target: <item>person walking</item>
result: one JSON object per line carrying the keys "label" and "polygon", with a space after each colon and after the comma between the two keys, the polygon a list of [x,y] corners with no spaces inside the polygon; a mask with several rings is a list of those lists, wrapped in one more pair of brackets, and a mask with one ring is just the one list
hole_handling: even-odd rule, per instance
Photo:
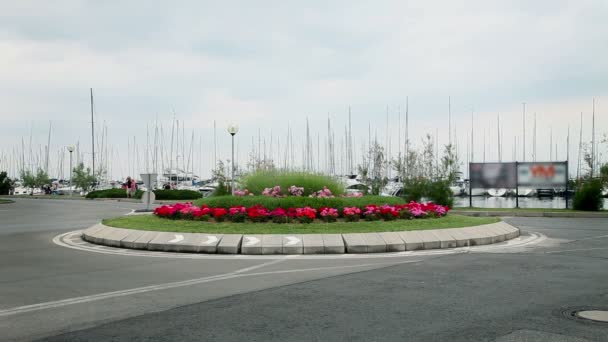
{"label": "person walking", "polygon": [[127,198],[131,198],[133,193],[132,192],[132,188],[134,184],[134,181],[130,178],[132,177],[128,176],[125,183],[126,189]]}

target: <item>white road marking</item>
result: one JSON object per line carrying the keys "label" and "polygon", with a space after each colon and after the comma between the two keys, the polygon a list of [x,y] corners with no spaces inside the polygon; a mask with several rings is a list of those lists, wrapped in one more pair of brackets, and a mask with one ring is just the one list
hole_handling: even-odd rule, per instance
{"label": "white road marking", "polygon": [[216,281],[227,280],[235,278],[278,274],[302,272],[307,272],[340,269],[357,268],[371,266],[394,265],[417,262],[420,260],[411,260],[394,263],[372,263],[356,265],[338,266],[297,269],[283,270],[252,273],[243,273],[256,269],[280,262],[285,260],[274,260],[262,264],[237,270],[229,273],[175,282],[161,284],[116,291],[102,293],[86,296],[76,297],[60,300],[29,305],[0,310],[0,317],[10,316],[28,312],[37,311],[102,300],[131,295],[195,285]]}
{"label": "white road marking", "polygon": [[[545,235],[538,233],[531,233],[506,242],[490,245],[428,250],[381,253],[359,254],[322,254],[316,255],[312,254],[292,255],[261,255],[221,254],[180,253],[127,249],[120,249],[113,247],[108,247],[100,250],[104,246],[98,246],[88,243],[81,245],[69,241],[70,238],[81,236],[82,231],[74,231],[72,232],[64,233],[54,237],[53,241],[56,245],[82,251],[106,254],[110,255],[152,257],[158,258],[223,260],[234,259],[254,260],[295,258],[296,259],[366,259],[389,258],[406,258],[453,254],[459,254],[475,252],[490,252],[495,251],[499,252],[512,249],[516,251],[516,247],[523,247],[532,246],[541,242],[546,239]],[[260,239],[250,236],[245,236],[243,243],[245,245],[249,241],[248,238],[255,238],[254,243],[258,243]]]}
{"label": "white road marking", "polygon": [[596,248],[587,248],[573,249],[565,250],[549,251],[544,253],[549,254],[565,252],[571,252],[580,251],[599,250],[603,250],[608,249],[608,247],[598,247]]}
{"label": "white road marking", "polygon": [[214,243],[218,241],[218,238],[215,236],[209,236],[207,240],[208,241],[206,241],[202,243],[208,245]]}
{"label": "white road marking", "polygon": [[175,238],[167,242],[172,243],[176,243],[180,242],[184,240],[184,236],[180,234],[175,234]]}
{"label": "white road marking", "polygon": [[296,237],[291,236],[287,236],[286,238],[288,241],[286,243],[287,246],[294,245],[300,242],[300,241],[301,240]]}
{"label": "white road marking", "polygon": [[251,246],[256,244],[260,242],[260,241],[257,237],[251,236],[246,236],[243,238],[247,240],[244,245],[247,246]]}

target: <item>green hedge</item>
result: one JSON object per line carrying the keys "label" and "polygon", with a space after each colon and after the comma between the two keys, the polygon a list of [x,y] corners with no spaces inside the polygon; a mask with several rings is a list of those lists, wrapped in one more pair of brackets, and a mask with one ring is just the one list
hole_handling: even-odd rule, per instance
{"label": "green hedge", "polygon": [[[127,198],[126,190],[124,189],[114,188],[112,189],[98,190],[89,192],[85,197],[90,199],[101,198]],[[134,194],[134,198],[141,198],[143,192],[139,190]]]}
{"label": "green hedge", "polygon": [[601,180],[595,179],[586,182],[581,185],[576,192],[573,201],[573,207],[575,210],[594,211],[598,211],[602,209],[603,202],[602,193],[602,185]]}
{"label": "green hedge", "polygon": [[192,190],[154,190],[156,200],[193,200],[197,199],[202,198],[202,194],[200,192]]}
{"label": "green hedge", "polygon": [[251,192],[257,195],[261,195],[262,191],[266,188],[271,188],[275,186],[280,186],[284,195],[288,195],[288,188],[293,185],[304,188],[304,196],[308,196],[312,193],[323,189],[324,186],[331,190],[334,195],[340,195],[344,193],[344,187],[334,178],[324,175],[305,172],[269,171],[259,171],[244,177],[241,181],[241,185],[243,189],[247,189]]}
{"label": "green hedge", "polygon": [[388,204],[392,205],[406,203],[403,198],[393,197],[374,196],[352,197],[317,198],[291,196],[280,198],[261,196],[220,196],[216,197],[208,197],[194,202],[199,206],[205,204],[211,207],[218,207],[229,208],[233,206],[243,206],[248,207],[259,204],[270,210],[280,207],[284,209],[308,206],[317,209],[324,207],[330,207],[340,209],[344,207],[363,207],[370,204],[374,204],[379,205]]}
{"label": "green hedge", "polygon": [[[201,192],[190,190],[154,190],[156,200],[193,200],[201,198],[202,196]],[[100,190],[89,192],[85,197],[91,199],[100,198],[127,198],[126,189],[107,189],[105,190]],[[141,199],[143,192],[138,189],[134,195],[134,198]]]}

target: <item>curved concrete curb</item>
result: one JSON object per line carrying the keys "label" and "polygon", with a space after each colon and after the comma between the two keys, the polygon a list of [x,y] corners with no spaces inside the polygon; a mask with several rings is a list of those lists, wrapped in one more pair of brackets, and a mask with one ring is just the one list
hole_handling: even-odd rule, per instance
{"label": "curved concrete curb", "polygon": [[85,241],[102,245],[125,248],[175,252],[235,254],[325,254],[397,252],[415,250],[463,247],[496,243],[515,238],[520,235],[519,229],[503,222],[473,227],[377,233],[280,235],[276,234],[255,235],[229,234],[182,233],[137,230],[109,227],[100,223],[83,231],[82,237]]}

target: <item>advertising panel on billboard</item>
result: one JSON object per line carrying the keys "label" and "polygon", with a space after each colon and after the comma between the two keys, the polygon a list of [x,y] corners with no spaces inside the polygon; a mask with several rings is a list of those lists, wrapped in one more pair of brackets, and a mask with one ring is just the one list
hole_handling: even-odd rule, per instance
{"label": "advertising panel on billboard", "polygon": [[517,164],[518,180],[518,184],[521,186],[528,186],[538,188],[564,187],[567,182],[567,162],[522,162]]}
{"label": "advertising panel on billboard", "polygon": [[469,163],[470,171],[470,187],[473,188],[517,188],[517,172],[516,163],[512,162],[512,163]]}

